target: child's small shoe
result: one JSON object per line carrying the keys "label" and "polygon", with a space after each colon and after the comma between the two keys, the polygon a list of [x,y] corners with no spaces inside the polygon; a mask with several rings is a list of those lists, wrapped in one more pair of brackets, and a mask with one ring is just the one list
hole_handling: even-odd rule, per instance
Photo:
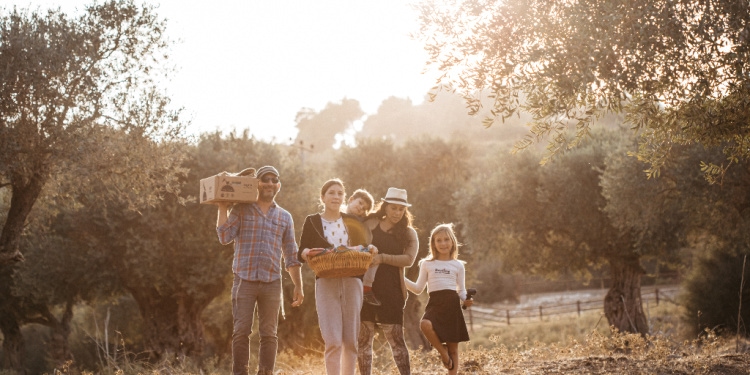
{"label": "child's small shoe", "polygon": [[370,304],[370,305],[379,306],[381,305],[380,301],[377,299],[372,291],[366,291],[368,292],[364,292],[364,302]]}

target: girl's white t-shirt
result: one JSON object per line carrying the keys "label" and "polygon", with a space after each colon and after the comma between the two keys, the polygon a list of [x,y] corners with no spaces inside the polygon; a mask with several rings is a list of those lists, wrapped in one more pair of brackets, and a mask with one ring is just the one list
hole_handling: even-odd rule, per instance
{"label": "girl's white t-shirt", "polygon": [[421,294],[426,285],[429,293],[441,290],[454,290],[458,292],[459,296],[462,301],[466,299],[465,274],[465,270],[463,262],[454,259],[452,260],[428,260],[421,262],[420,272],[417,281],[413,282],[407,278],[404,277],[407,289],[416,294]]}

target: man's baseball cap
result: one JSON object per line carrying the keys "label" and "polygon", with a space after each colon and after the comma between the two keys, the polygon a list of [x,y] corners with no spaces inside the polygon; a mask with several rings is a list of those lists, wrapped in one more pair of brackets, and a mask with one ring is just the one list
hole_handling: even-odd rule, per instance
{"label": "man's baseball cap", "polygon": [[256,173],[257,178],[261,178],[264,174],[271,173],[275,175],[275,176],[280,178],[279,173],[275,167],[271,166],[264,166],[260,168],[259,168]]}

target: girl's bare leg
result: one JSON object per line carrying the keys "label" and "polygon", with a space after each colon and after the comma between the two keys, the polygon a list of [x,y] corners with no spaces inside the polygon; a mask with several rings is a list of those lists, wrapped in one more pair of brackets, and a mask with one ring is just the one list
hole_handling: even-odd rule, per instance
{"label": "girl's bare leg", "polygon": [[[450,366],[451,357],[446,347],[442,343],[433,328],[432,322],[428,320],[422,319],[420,324],[420,328],[423,333],[433,347],[439,352],[443,365],[447,368],[451,367]],[[453,368],[456,368],[455,363]]]}
{"label": "girl's bare leg", "polygon": [[458,374],[459,362],[458,343],[449,343],[451,342],[447,343],[446,342],[447,348],[454,365],[453,370],[449,370],[448,373],[450,375],[454,375]]}

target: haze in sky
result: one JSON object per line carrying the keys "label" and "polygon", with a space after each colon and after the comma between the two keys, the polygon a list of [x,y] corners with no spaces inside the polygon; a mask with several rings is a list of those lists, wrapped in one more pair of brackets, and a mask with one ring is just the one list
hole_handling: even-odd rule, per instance
{"label": "haze in sky", "polygon": [[[422,103],[427,92],[435,83],[435,75],[422,74],[427,57],[420,43],[409,38],[408,34],[418,29],[416,11],[410,8],[408,0],[276,0],[264,1],[242,0],[217,0],[209,2],[182,0],[148,0],[150,4],[158,5],[157,13],[168,20],[168,36],[177,41],[171,53],[172,63],[180,68],[167,87],[176,107],[184,107],[186,118],[192,122],[188,130],[191,134],[217,130],[225,131],[250,129],[250,133],[260,139],[285,143],[296,136],[295,117],[300,109],[307,107],[319,112],[330,102],[339,102],[344,98],[357,99],[367,114],[374,114],[382,101],[391,96],[411,99],[414,104]],[[58,7],[69,13],[82,9],[94,0],[4,0],[0,6],[39,9]]]}

